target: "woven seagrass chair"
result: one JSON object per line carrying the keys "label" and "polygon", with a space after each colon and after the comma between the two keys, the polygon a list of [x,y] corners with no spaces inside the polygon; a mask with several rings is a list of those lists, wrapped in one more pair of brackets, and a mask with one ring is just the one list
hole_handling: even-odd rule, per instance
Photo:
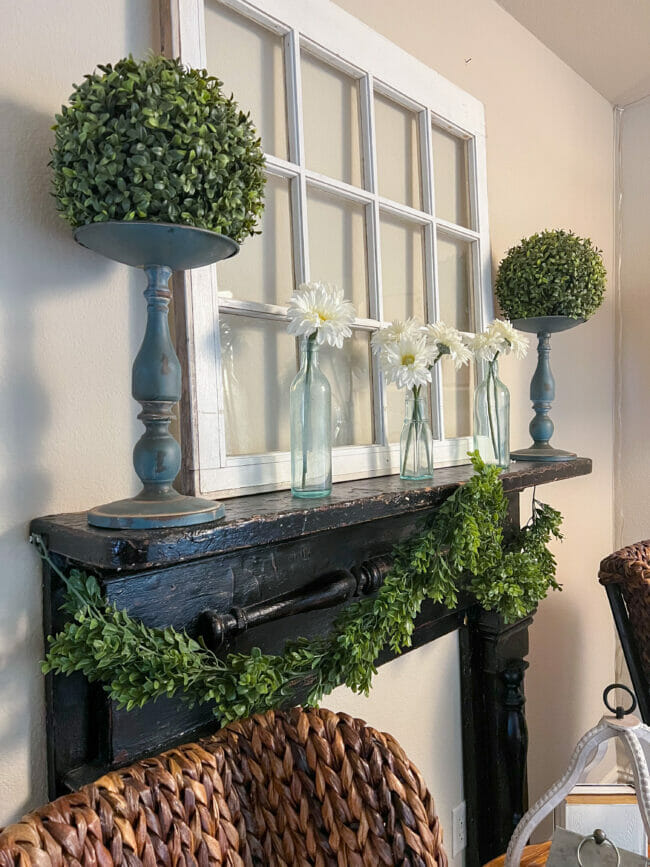
{"label": "woven seagrass chair", "polygon": [[638,703],[641,716],[645,724],[650,724],[650,540],[626,547],[605,558],[600,564],[599,581],[605,586]]}
{"label": "woven seagrass chair", "polygon": [[61,797],[0,832],[0,867],[155,867],[218,867],[317,865],[321,867],[363,867],[383,865],[442,867],[448,862],[441,844],[442,833],[432,798],[419,773],[390,734],[382,734],[343,713],[297,708],[287,712],[271,712],[229,725],[212,736],[112,772],[75,793]]}

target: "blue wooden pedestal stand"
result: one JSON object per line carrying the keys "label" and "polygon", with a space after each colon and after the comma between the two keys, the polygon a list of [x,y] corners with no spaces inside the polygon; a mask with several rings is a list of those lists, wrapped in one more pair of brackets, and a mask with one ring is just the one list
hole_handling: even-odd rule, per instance
{"label": "blue wooden pedestal stand", "polygon": [[172,486],[181,466],[181,448],[169,431],[174,409],[181,396],[181,368],[169,332],[168,311],[171,294],[168,282],[173,271],[201,267],[237,254],[239,247],[232,239],[206,230],[164,223],[110,222],[88,224],[76,230],[75,238],[80,245],[116,261],[144,269],[148,282],[144,294],[147,301],[147,323],[144,339],[133,365],[132,396],[143,406],[139,416],[146,429],[134,449],[133,461],[136,472],[143,484],[142,491],[137,496],[97,507],[88,512],[88,524],[98,527],[117,529],[144,529],[196,525],[216,520],[224,516],[224,506],[219,502],[182,495]]}
{"label": "blue wooden pedestal stand", "polygon": [[544,316],[531,318],[512,320],[512,326],[521,331],[538,334],[538,363],[530,385],[530,396],[535,414],[529,425],[529,430],[534,442],[531,447],[511,452],[511,459],[523,461],[538,461],[542,462],[565,461],[575,459],[577,454],[552,447],[550,441],[554,431],[554,425],[549,414],[555,395],[555,382],[550,366],[550,334],[568,330],[582,323],[586,320],[562,316]]}

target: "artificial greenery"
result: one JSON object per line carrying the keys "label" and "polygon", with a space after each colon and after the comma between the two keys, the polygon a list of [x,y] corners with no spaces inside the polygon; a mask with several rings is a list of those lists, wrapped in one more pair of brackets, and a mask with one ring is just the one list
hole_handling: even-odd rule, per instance
{"label": "artificial greenery", "polygon": [[376,595],[349,606],[338,616],[328,636],[290,642],[282,655],[267,655],[254,648],[250,654],[230,654],[222,659],[183,632],[147,627],[103,599],[97,579],[74,569],[67,577],[59,572],[67,587],[65,608],[72,618],[58,635],[51,637],[43,671],[67,674],[80,670],[92,681],[101,681],[111,697],[127,710],[163,696],[177,695],[189,704],[209,702],[219,720],[228,721],[290,703],[296,679],[309,676],[313,684],[308,702],[314,704],[342,682],[358,692],[368,693],[380,651],[387,645],[397,654],[410,645],[415,619],[426,597],[454,608],[460,591],[471,592],[485,609],[497,611],[508,622],[527,615],[551,588],[557,589],[554,557],[546,546],[552,538],[560,538],[561,515],[555,510],[534,500],[533,515],[527,526],[508,535],[504,532],[507,504],[497,467],[485,465],[476,452],[471,457],[476,473],[444,502],[427,521],[423,529],[394,550],[394,564]]}
{"label": "artificial greenery", "polygon": [[589,318],[602,303],[606,284],[606,273],[600,250],[588,239],[584,239],[564,230],[554,230],[534,234],[509,250],[499,266],[495,288],[495,293],[502,311],[510,319],[560,315],[575,318]]}
{"label": "artificial greenery", "polygon": [[179,223],[211,230],[240,241],[253,232],[263,208],[264,160],[257,134],[248,114],[240,110],[234,99],[223,94],[220,81],[203,70],[185,68],[179,61],[156,56],[137,62],[131,57],[99,67],[99,72],[85,76],[82,85],[75,85],[68,105],[56,116],[55,139],[51,164],[54,171],[53,190],[61,215],[74,227],[97,221],[134,220]]}

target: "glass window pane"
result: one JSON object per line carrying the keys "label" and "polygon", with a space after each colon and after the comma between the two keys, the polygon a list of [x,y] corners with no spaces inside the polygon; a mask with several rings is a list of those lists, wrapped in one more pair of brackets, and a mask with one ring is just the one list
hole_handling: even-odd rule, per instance
{"label": "glass window pane", "polygon": [[383,196],[418,209],[422,208],[419,156],[419,143],[417,114],[380,95],[375,95],[375,121],[377,164],[379,193]]}
{"label": "glass window pane", "polygon": [[368,318],[368,290],[365,206],[321,191],[312,187],[308,191],[308,219],[310,274],[312,280],[335,284],[343,289],[346,298],[353,302],[358,317]]}
{"label": "glass window pane", "polygon": [[473,331],[472,276],[472,242],[443,237],[438,234],[438,285],[440,320],[463,331]]}
{"label": "glass window pane", "polygon": [[256,454],[277,451],[288,451],[290,446],[289,409],[289,387],[297,371],[296,342],[286,331],[286,322],[221,313],[220,330],[226,429],[226,446],[228,455]]}
{"label": "glass window pane", "polygon": [[399,443],[405,414],[405,399],[403,390],[398,390],[393,384],[386,386],[385,398],[387,425],[387,434],[389,443]]}
{"label": "glass window pane", "polygon": [[357,81],[303,50],[302,57],[303,122],[306,166],[310,169],[357,186],[362,186],[359,101],[359,89]]}
{"label": "glass window pane", "polygon": [[[424,235],[422,226],[383,212],[380,217],[380,234],[382,271],[383,321],[403,320],[413,317],[424,323],[425,319]],[[398,442],[404,418],[404,393],[390,384],[386,389],[387,435],[390,443]]]}
{"label": "glass window pane", "polygon": [[373,444],[373,406],[371,380],[370,334],[356,329],[352,337],[344,342],[343,350],[327,347],[321,347],[321,366],[331,385],[332,400],[333,446]]}
{"label": "glass window pane", "polygon": [[229,9],[216,0],[206,0],[205,11],[207,66],[209,72],[224,82],[224,90],[228,95],[232,92],[245,113],[250,111],[252,119],[261,137],[264,151],[288,159],[288,153],[283,38]]}
{"label": "glass window pane", "polygon": [[262,233],[246,239],[238,255],[218,265],[218,282],[220,299],[225,300],[229,298],[281,305],[286,305],[293,291],[294,283],[291,224],[290,180],[270,175],[267,179],[265,190],[265,205],[260,226]]}
{"label": "glass window pane", "polygon": [[419,225],[392,215],[381,213],[380,220],[381,265],[382,274],[383,321],[403,320],[409,317],[415,317],[421,321],[425,319],[424,239],[423,228]]}
{"label": "glass window pane", "polygon": [[443,359],[440,363],[442,367],[444,427],[444,434],[446,438],[470,436],[472,432],[472,424],[474,381],[474,364],[466,365],[457,371],[450,361]]}
{"label": "glass window pane", "polygon": [[432,132],[432,136],[436,216],[466,227],[470,227],[469,186],[468,181],[468,150],[466,141],[434,125]]}

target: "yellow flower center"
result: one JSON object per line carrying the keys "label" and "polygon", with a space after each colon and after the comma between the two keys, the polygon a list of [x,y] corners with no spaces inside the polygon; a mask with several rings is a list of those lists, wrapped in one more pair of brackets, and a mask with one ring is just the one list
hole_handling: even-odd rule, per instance
{"label": "yellow flower center", "polygon": [[326,312],[317,311],[317,315],[318,315],[320,321],[323,322],[329,321],[330,317]]}
{"label": "yellow flower center", "polygon": [[404,354],[401,361],[402,365],[407,366],[415,364],[415,358],[413,354]]}

